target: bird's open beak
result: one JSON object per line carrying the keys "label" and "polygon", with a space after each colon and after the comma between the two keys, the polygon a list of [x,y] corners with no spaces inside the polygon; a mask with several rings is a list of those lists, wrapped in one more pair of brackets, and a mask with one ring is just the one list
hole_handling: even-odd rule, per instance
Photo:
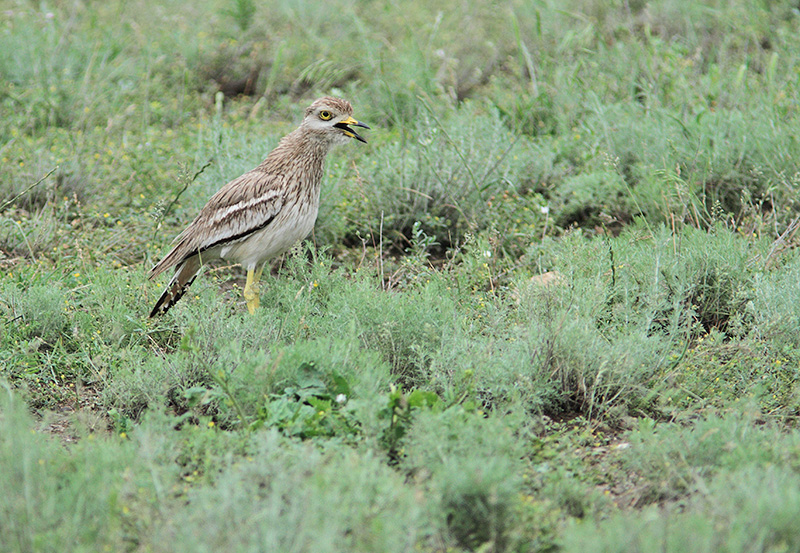
{"label": "bird's open beak", "polygon": [[358,121],[351,117],[346,118],[333,126],[340,129],[341,129],[344,134],[349,137],[354,138],[364,143],[368,142],[348,126],[350,125],[367,129],[371,128],[367,125]]}

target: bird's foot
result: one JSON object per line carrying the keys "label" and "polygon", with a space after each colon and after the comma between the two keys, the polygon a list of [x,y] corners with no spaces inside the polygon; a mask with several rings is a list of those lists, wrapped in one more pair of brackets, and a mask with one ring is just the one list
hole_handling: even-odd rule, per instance
{"label": "bird's foot", "polygon": [[260,289],[259,282],[261,271],[254,272],[253,270],[249,270],[247,274],[247,279],[243,293],[245,299],[247,304],[248,311],[252,315],[259,306]]}
{"label": "bird's foot", "polygon": [[243,295],[246,301],[247,307],[250,314],[254,314],[255,310],[259,307],[260,302],[259,289],[259,285],[252,285],[245,288]]}

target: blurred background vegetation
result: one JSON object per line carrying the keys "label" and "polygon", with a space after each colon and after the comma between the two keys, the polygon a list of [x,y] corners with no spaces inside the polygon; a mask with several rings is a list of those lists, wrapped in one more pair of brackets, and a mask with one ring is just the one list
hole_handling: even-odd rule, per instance
{"label": "blurred background vegetation", "polygon": [[[797,549],[800,388],[800,260],[797,255],[800,101],[800,6],[794,1],[452,1],[437,2],[196,0],[192,2],[0,0],[0,467],[0,541],[15,552],[67,547],[77,551],[572,551],[791,551]],[[215,190],[262,160],[315,96],[345,96],[368,125],[367,144],[349,144],[328,156],[319,220],[310,241],[276,262],[262,290],[262,309],[252,318],[242,309],[239,268],[212,266],[166,318],[145,319],[163,284],[146,281],[146,272]]]}

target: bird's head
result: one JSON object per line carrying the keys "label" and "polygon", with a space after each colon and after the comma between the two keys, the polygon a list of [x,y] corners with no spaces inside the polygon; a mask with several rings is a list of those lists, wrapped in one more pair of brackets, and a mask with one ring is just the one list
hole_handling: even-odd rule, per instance
{"label": "bird's head", "polygon": [[302,126],[321,138],[329,141],[334,144],[341,144],[353,139],[366,143],[365,139],[356,132],[352,127],[371,128],[365,124],[358,121],[352,117],[353,110],[351,104],[345,100],[333,97],[324,97],[316,100],[306,109],[305,116]]}

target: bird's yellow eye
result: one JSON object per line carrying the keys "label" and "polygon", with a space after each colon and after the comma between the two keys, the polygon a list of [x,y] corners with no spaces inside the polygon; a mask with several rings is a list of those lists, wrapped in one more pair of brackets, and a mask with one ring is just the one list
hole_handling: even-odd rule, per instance
{"label": "bird's yellow eye", "polygon": [[324,110],[319,113],[320,120],[321,119],[325,121],[332,119],[332,115],[329,111],[325,110]]}

